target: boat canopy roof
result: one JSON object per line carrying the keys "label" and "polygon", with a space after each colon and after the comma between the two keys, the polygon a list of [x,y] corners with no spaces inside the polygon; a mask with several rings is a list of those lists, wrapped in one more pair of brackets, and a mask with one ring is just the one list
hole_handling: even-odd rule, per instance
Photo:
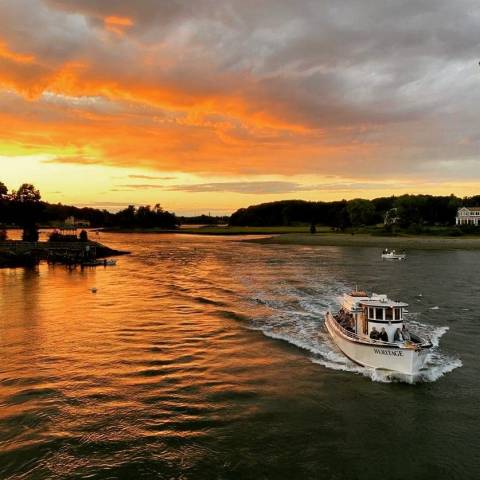
{"label": "boat canopy roof", "polygon": [[388,299],[382,301],[382,300],[373,299],[370,299],[366,300],[361,300],[359,303],[362,305],[372,307],[382,307],[399,308],[406,307],[409,305],[407,304],[402,302],[398,302]]}
{"label": "boat canopy roof", "polygon": [[344,300],[344,306],[350,309],[355,308],[362,306],[380,308],[403,308],[408,307],[408,303],[397,302],[388,298],[387,295],[382,294],[382,295],[373,293],[369,296],[364,292],[352,292],[351,294],[345,295]]}

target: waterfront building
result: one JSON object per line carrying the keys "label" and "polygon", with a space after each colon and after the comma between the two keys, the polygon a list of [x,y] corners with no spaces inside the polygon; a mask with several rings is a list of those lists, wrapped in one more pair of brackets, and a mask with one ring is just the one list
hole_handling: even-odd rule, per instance
{"label": "waterfront building", "polygon": [[384,217],[384,224],[385,226],[390,225],[397,224],[398,220],[399,222],[398,209],[396,208],[391,208],[391,209],[387,211]]}
{"label": "waterfront building", "polygon": [[90,227],[90,222],[87,220],[77,219],[73,216],[71,216],[66,219],[64,223],[66,227],[73,228],[71,227],[78,228],[86,228]]}
{"label": "waterfront building", "polygon": [[480,225],[480,207],[462,207],[458,209],[456,219],[456,225],[473,225],[477,226]]}

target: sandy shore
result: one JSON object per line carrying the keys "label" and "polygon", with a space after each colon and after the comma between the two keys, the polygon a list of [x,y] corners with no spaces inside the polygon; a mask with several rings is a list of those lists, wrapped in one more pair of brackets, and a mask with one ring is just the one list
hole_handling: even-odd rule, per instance
{"label": "sandy shore", "polygon": [[278,235],[266,238],[246,240],[252,242],[266,244],[297,245],[349,246],[389,248],[398,249],[480,249],[480,237],[448,237],[408,236],[388,237],[374,236],[362,234],[321,234],[288,234]]}

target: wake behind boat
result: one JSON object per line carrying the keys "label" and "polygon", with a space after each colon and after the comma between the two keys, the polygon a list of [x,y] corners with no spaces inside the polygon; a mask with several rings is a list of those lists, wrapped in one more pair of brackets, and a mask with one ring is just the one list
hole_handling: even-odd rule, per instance
{"label": "wake behind boat", "polygon": [[386,295],[373,294],[369,296],[366,292],[356,291],[344,296],[340,311],[335,315],[328,311],[325,316],[325,325],[334,342],[347,357],[360,365],[372,368],[389,370],[411,375],[418,373],[425,363],[428,352],[432,345],[429,339],[424,339],[414,334],[410,333],[404,320],[404,313],[408,304],[389,300]]}

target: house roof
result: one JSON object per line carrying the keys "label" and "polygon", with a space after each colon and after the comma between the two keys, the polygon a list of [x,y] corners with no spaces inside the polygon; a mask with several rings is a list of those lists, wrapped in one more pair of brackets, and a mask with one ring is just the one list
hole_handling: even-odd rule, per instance
{"label": "house roof", "polygon": [[460,210],[465,209],[469,210],[470,211],[480,211],[480,207],[461,207]]}

